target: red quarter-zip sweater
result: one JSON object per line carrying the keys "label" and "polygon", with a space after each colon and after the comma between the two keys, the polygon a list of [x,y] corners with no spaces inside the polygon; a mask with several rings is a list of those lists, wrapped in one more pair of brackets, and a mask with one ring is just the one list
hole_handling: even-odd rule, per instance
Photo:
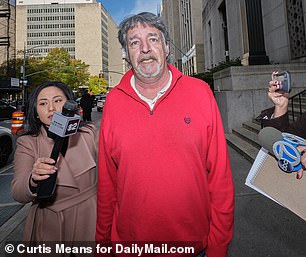
{"label": "red quarter-zip sweater", "polygon": [[157,102],[151,113],[148,104],[140,99],[130,85],[130,80],[133,72],[129,71],[122,79],[119,85],[109,92],[105,105],[100,129],[97,225],[96,242],[117,241],[128,241],[136,243],[142,241],[160,241],[201,242],[202,248],[206,248],[206,254],[210,257],[225,257],[233,234],[234,193],[229,158],[221,118],[213,95],[209,87],[205,82],[184,75],[175,68],[169,65],[173,77],[170,88]]}

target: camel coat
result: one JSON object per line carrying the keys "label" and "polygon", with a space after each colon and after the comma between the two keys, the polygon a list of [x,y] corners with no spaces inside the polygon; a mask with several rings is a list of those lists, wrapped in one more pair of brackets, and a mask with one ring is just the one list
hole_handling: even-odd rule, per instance
{"label": "camel coat", "polygon": [[24,232],[24,241],[95,241],[96,209],[96,159],[97,145],[96,130],[93,125],[82,127],[80,132],[69,137],[68,148],[64,158],[61,154],[57,164],[58,170],[56,193],[55,201],[50,206],[42,206],[37,203],[36,198],[36,194],[32,193],[29,187],[29,181],[33,165],[38,157],[49,157],[54,144],[53,140],[47,136],[46,130],[42,128],[41,133],[36,137],[29,135],[18,137],[14,160],[14,177],[12,183],[12,194],[14,199],[19,202],[24,203],[33,202],[27,217]]}

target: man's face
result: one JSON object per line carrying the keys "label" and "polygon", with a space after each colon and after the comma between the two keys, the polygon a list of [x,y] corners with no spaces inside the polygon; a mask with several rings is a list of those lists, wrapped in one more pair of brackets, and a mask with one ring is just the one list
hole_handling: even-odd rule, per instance
{"label": "man's face", "polygon": [[149,78],[158,77],[166,67],[166,58],[169,52],[168,47],[169,46],[165,46],[164,40],[161,33],[157,28],[150,26],[143,26],[142,24],[138,23],[135,28],[132,29],[127,32],[127,37],[128,51],[130,62],[135,72],[135,75],[142,78]]}

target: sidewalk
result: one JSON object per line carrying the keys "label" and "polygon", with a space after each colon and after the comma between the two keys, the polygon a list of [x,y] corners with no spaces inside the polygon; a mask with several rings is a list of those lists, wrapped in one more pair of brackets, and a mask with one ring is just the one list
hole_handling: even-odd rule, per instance
{"label": "sidewalk", "polygon": [[[235,151],[229,147],[229,151],[231,159],[231,164],[235,186],[235,228],[233,240],[230,246],[228,257],[306,257],[306,222],[290,211],[280,206],[271,200],[244,185],[245,179],[252,164],[245,159]],[[7,240],[19,241],[21,237],[24,221],[28,211],[29,206],[27,204],[0,228],[0,241]],[[3,242],[0,246],[0,256],[4,256],[3,254],[5,243]]]}
{"label": "sidewalk", "polygon": [[235,187],[235,224],[234,237],[230,247],[228,257],[306,257],[306,222],[287,209],[281,206],[250,188],[244,185],[246,177],[252,165],[250,162],[245,159],[237,152],[229,147],[229,151],[231,159],[231,164]]}

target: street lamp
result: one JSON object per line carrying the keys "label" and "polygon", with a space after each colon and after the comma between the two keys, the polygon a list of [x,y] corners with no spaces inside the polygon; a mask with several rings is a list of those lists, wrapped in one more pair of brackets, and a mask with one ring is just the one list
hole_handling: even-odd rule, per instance
{"label": "street lamp", "polygon": [[34,46],[30,48],[26,48],[26,45],[24,41],[24,48],[23,65],[21,66],[22,80],[21,78],[22,92],[22,106],[24,109],[25,105],[25,88],[27,84],[26,75],[26,55],[28,51],[39,47],[48,46],[47,44],[39,45]]}

